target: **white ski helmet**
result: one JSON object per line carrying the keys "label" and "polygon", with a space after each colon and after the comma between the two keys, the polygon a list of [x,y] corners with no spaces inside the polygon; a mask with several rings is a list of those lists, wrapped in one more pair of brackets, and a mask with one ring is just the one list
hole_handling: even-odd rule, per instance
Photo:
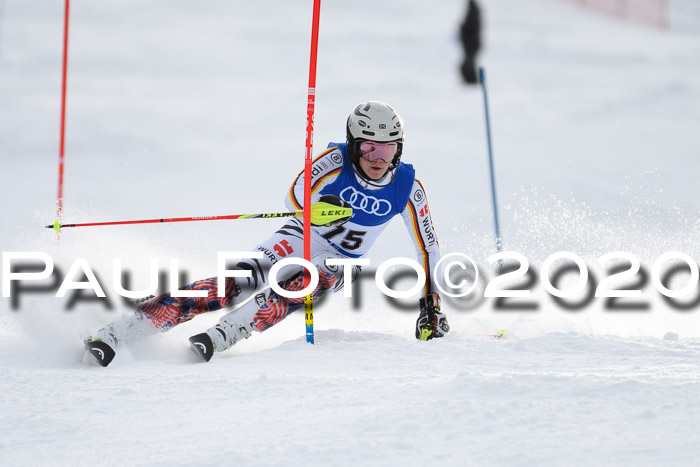
{"label": "white ski helmet", "polygon": [[351,161],[359,167],[358,161],[360,156],[359,146],[362,141],[387,142],[397,142],[398,149],[389,169],[395,169],[399,164],[404,140],[402,119],[392,107],[380,101],[368,101],[357,105],[348,118],[346,127],[347,141],[347,148]]}

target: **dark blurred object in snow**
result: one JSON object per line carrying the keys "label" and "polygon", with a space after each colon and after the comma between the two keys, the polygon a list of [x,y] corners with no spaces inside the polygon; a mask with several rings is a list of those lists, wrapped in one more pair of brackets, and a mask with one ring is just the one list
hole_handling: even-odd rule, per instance
{"label": "dark blurred object in snow", "polygon": [[478,79],[476,68],[476,55],[480,48],[481,42],[480,38],[481,34],[481,18],[480,9],[475,0],[469,0],[466,16],[460,28],[460,37],[465,53],[465,57],[460,70],[464,81],[468,84],[478,84]]}

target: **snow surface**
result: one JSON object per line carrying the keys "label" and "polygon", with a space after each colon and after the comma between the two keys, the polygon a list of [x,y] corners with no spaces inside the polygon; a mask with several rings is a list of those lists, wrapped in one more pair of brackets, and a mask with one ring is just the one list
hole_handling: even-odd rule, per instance
{"label": "snow surface", "polygon": [[[537,280],[529,301],[537,309],[497,310],[493,299],[444,300],[452,331],[444,340],[422,343],[414,340],[415,299],[392,303],[375,290],[370,267],[354,290],[355,299],[333,296],[316,309],[317,346],[303,343],[303,316],[295,316],[204,364],[192,364],[185,338],[211,326],[221,315],[202,316],[163,335],[122,351],[107,370],[83,362],[79,339],[128,310],[111,290],[112,260],[117,256],[133,273],[134,289],[146,283],[147,258],[177,258],[190,279],[210,276],[216,267],[216,251],[247,249],[280,225],[268,220],[113,227],[64,231],[59,246],[46,226],[55,218],[63,2],[7,0],[0,2],[1,251],[46,251],[64,275],[74,258],[87,258],[108,293],[111,309],[96,301],[74,304],[52,297],[58,284],[43,282],[49,291],[21,294],[16,310],[8,298],[0,301],[0,464],[286,465],[409,464],[497,465],[695,465],[700,454],[700,323],[695,295],[673,308],[646,282],[635,309],[610,310],[602,298],[576,310],[558,305]],[[675,249],[700,260],[700,131],[700,11],[695,0],[673,0],[670,31],[623,23],[555,0],[489,0],[484,3],[486,49],[481,58],[487,69],[504,248],[524,254],[537,271],[549,254],[566,249],[583,257],[599,282],[607,273],[595,258],[620,249],[636,254],[648,274],[660,254]],[[148,1],[72,1],[64,221],[74,222],[278,211],[291,180],[303,166],[311,1]],[[457,75],[461,52],[455,33],[464,13],[464,1],[443,0],[433,7],[415,0],[322,2],[315,138],[317,154],[327,142],[343,140],[346,115],[360,100],[379,99],[393,104],[404,117],[407,135],[405,161],[413,163],[427,190],[443,253],[461,252],[474,258],[487,279],[494,275],[485,259],[494,252],[482,97],[478,88],[464,88]],[[395,256],[414,257],[403,223],[395,220],[370,256],[374,267]],[[687,273],[678,275],[675,288],[687,283]],[[487,337],[505,327],[506,339]]]}

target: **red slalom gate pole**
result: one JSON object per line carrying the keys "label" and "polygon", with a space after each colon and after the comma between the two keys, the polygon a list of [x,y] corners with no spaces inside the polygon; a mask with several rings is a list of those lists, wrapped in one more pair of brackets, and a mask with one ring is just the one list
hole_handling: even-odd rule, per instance
{"label": "red slalom gate pole", "polygon": [[[303,231],[304,259],[310,262],[310,243],[311,215],[310,211],[311,201],[311,181],[313,146],[313,132],[315,105],[317,57],[320,13],[320,0],[314,0],[313,11],[308,91],[307,108],[306,145],[304,179],[304,201],[303,210],[304,214]],[[306,342],[314,344],[313,311],[313,297],[311,292],[304,300],[305,308]],[[310,279],[309,272],[305,272],[305,286],[309,285]]]}
{"label": "red slalom gate pole", "polygon": [[[57,217],[59,224],[62,218],[63,204],[64,159],[65,153],[65,128],[67,77],[68,40],[69,30],[69,18],[70,0],[65,0],[64,27],[63,50],[62,75],[62,93],[61,112],[60,135],[59,160],[59,174],[58,183],[57,206]],[[57,239],[60,239],[60,234],[57,230]]]}

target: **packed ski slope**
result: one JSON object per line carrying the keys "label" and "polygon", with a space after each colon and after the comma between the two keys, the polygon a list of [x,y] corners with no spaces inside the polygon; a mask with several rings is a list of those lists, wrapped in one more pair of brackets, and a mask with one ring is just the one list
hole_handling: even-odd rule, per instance
{"label": "packed ski slope", "polygon": [[[216,322],[220,315],[202,316],[166,334],[121,351],[108,369],[84,363],[79,339],[129,310],[111,290],[113,258],[121,258],[136,288],[145,286],[148,260],[178,258],[189,279],[212,276],[217,252],[247,249],[280,225],[269,220],[115,227],[65,231],[58,246],[52,231],[41,228],[55,220],[63,2],[4,0],[0,13],[1,250],[49,252],[63,275],[75,258],[85,258],[97,274],[110,300],[74,302],[53,298],[61,278],[43,282],[44,289],[0,301],[0,465],[218,465],[440,464],[459,465],[694,465],[700,453],[700,305],[693,302],[700,292],[672,307],[647,280],[632,309],[616,308],[602,298],[572,309],[560,304],[535,281],[526,308],[498,310],[493,299],[446,299],[444,307],[453,329],[444,340],[421,343],[413,338],[417,298],[393,303],[375,289],[372,273],[387,258],[414,256],[402,222],[393,222],[370,256],[372,263],[353,290],[354,298],[330,297],[316,308],[316,346],[303,342],[303,316],[295,316],[204,364],[193,363],[185,340]],[[595,258],[621,249],[638,256],[646,273],[665,251],[681,251],[700,261],[700,191],[697,187],[700,108],[700,13],[692,0],[672,0],[672,12],[684,27],[665,32],[624,23],[551,0],[484,0],[485,48],[481,58],[488,75],[501,221],[505,248],[524,254],[537,271],[550,254],[564,249],[582,256],[599,283],[607,271]],[[290,182],[303,165],[307,75],[312,1],[72,2],[64,221],[75,222],[279,211]],[[346,115],[360,100],[377,99],[392,103],[406,120],[405,156],[425,185],[444,254],[459,252],[473,257],[484,275],[477,296],[493,273],[485,259],[494,252],[482,98],[478,88],[466,89],[457,78],[461,53],[455,33],[464,13],[464,1],[445,0],[430,9],[423,1],[322,2],[315,138],[317,154],[330,141],[343,141]],[[674,287],[682,287],[689,275],[678,274]],[[504,340],[487,336],[505,327]]]}

